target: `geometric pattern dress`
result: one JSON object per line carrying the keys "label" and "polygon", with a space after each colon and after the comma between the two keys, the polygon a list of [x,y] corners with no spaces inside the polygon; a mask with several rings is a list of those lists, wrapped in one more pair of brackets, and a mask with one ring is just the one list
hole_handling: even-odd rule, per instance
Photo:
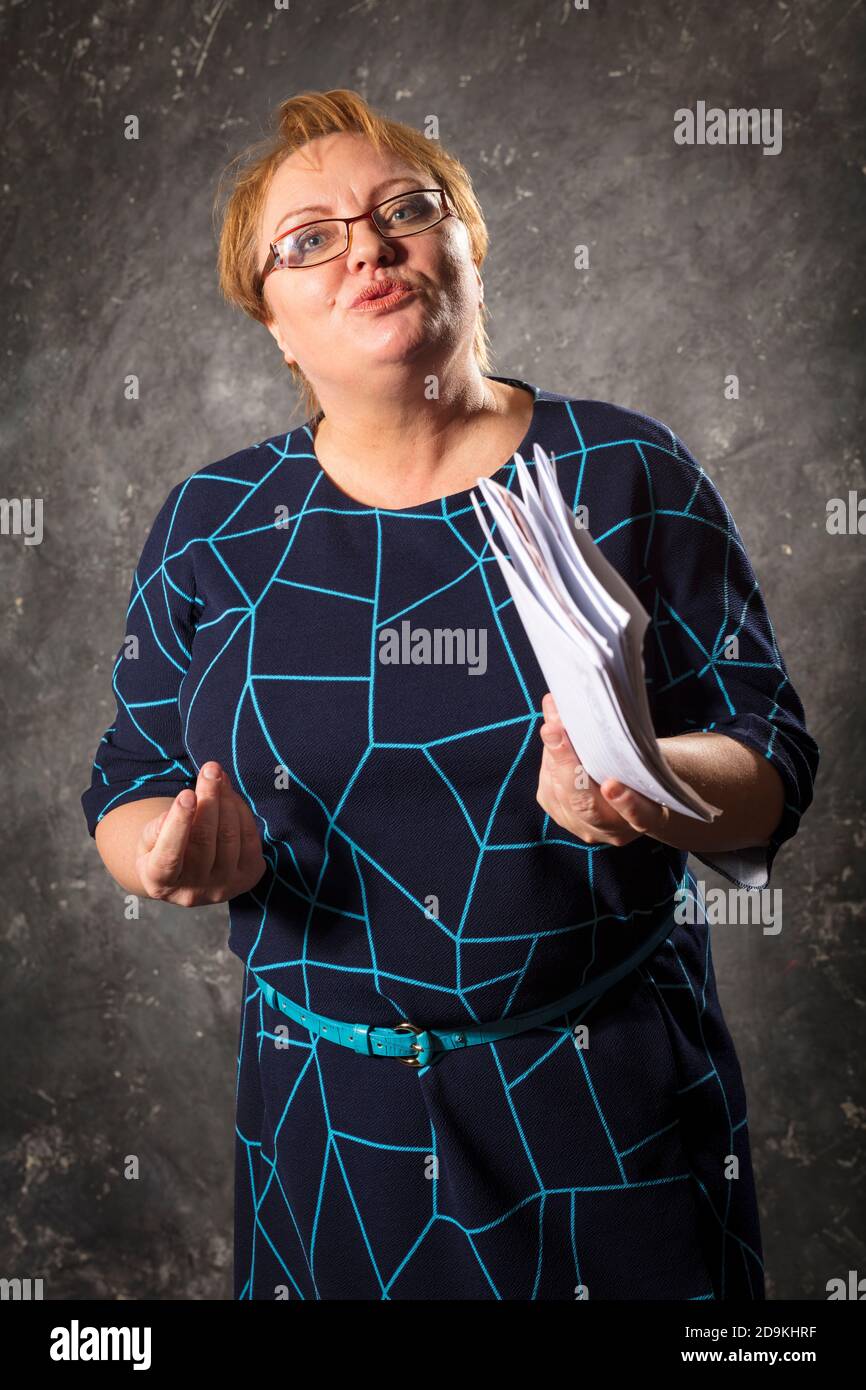
{"label": "geometric pattern dress", "polygon": [[[98,746],[82,804],[90,832],[111,808],[140,798],[177,795],[208,759],[218,759],[257,817],[267,868],[256,886],[229,902],[229,945],[245,965],[237,1060],[234,1264],[235,1299],[762,1300],[766,1290],[743,1077],[716,991],[709,928],[700,908],[671,917],[678,900],[700,896],[685,854],[642,835],[626,846],[588,845],[556,824],[537,803],[545,681],[467,491],[396,511],[363,505],[341,491],[316,460],[313,420],[201,468],[175,483],[151,525],[131,584],[126,636],[112,678],[118,711]],[[559,490],[651,615],[643,652],[648,696],[657,736],[717,729],[768,757],[785,784],[784,814],[768,846],[700,857],[737,885],[767,885],[775,856],[810,803],[819,758],[741,537],[721,495],[681,439],[659,421],[608,402],[572,398],[513,378],[495,377],[533,393],[533,417],[519,451],[531,470],[536,441],[554,458]],[[454,1028],[533,1010],[583,985],[592,993],[567,1015],[497,1042],[462,1047],[419,1069],[318,1037],[268,1004],[255,974],[301,1006],[345,1022]],[[519,494],[513,457],[492,476]]]}

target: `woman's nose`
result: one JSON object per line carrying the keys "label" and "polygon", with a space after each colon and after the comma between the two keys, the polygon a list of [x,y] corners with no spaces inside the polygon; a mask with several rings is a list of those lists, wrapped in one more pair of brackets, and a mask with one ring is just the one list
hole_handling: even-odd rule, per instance
{"label": "woman's nose", "polygon": [[356,267],[365,263],[392,263],[396,255],[396,247],[391,240],[382,236],[370,219],[353,223],[349,228],[350,238],[347,260],[349,264]]}

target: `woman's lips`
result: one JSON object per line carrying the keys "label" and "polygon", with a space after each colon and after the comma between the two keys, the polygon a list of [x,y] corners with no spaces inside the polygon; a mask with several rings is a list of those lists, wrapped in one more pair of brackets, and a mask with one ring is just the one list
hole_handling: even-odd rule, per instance
{"label": "woman's lips", "polygon": [[383,312],[395,306],[404,299],[414,293],[412,287],[402,285],[385,295],[365,299],[351,306],[353,312]]}

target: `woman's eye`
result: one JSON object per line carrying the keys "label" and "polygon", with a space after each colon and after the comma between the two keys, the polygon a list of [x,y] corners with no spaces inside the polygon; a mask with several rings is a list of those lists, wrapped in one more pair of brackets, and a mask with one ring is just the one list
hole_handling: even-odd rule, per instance
{"label": "woman's eye", "polygon": [[389,216],[389,221],[400,221],[409,219],[418,214],[418,204],[415,202],[410,202],[401,205],[393,210]]}

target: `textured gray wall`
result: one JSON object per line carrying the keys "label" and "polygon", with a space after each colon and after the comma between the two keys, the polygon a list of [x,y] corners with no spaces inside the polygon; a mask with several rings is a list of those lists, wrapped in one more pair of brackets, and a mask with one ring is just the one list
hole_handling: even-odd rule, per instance
{"label": "textured gray wall", "polygon": [[[304,88],[353,87],[389,113],[419,126],[436,113],[442,139],[470,168],[492,232],[484,274],[497,372],[647,411],[676,429],[719,486],[742,530],[822,758],[816,802],[776,862],[774,886],[784,889],[784,931],[774,938],[751,926],[718,928],[713,941],[721,996],[747,1081],[770,1297],[824,1299],[827,1278],[866,1268],[861,1186],[866,1110],[862,1087],[864,911],[863,698],[855,667],[863,634],[864,535],[827,535],[826,500],[866,486],[862,461],[863,185],[862,7],[848,4],[614,4],[502,0],[292,1],[287,13],[262,0],[195,3],[0,4],[12,73],[4,92],[4,497],[44,497],[43,543],[2,535],[6,819],[4,824],[2,1274],[45,1278],[46,1298],[230,1297],[234,1070],[241,964],[226,949],[227,908],[184,911],[144,901],[140,922],[125,921],[123,895],[104,872],[78,805],[98,739],[113,715],[110,669],[122,636],[130,576],[149,524],[170,486],[191,471],[287,426],[294,399],[272,337],[225,307],[216,290],[210,204],[221,165],[255,137],[276,102]],[[673,112],[696,103],[783,109],[782,153],[765,157],[758,146],[676,146]],[[123,1180],[124,1155],[140,1155],[140,1181]],[[572,247],[590,245],[590,271],[574,270]],[[141,400],[124,400],[123,377],[140,375]],[[124,140],[123,120],[140,117],[141,139]],[[723,398],[727,374],[739,375],[740,400]]]}

